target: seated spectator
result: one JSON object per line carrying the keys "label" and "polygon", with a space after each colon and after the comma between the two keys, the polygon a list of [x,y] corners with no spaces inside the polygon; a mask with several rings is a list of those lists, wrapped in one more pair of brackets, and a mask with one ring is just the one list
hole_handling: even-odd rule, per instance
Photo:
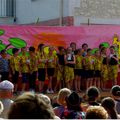
{"label": "seated spectator", "polygon": [[115,106],[118,114],[120,114],[120,86],[118,85],[116,85],[112,87],[111,92],[113,99],[114,97],[115,102]]}
{"label": "seated spectator", "polygon": [[100,93],[99,89],[93,86],[89,88],[88,87],[86,94],[88,98],[88,104],[93,106],[96,105],[94,106],[99,106],[100,105],[97,101],[97,100],[99,97]]}
{"label": "seated spectator", "polygon": [[[48,106],[49,104],[51,108],[52,106],[51,105],[51,101],[49,97],[43,94],[39,94],[39,96]],[[57,116],[55,116],[54,119],[61,119]]]}
{"label": "seated spectator", "polygon": [[14,86],[10,81],[6,80],[5,80],[1,82],[0,85],[0,99],[3,105],[4,109],[0,116],[2,118],[7,118],[7,113],[10,107],[13,102],[11,99],[13,96],[13,92]]}
{"label": "seated spectator", "polygon": [[8,119],[54,119],[55,117],[55,115],[51,106],[47,104],[43,101],[44,100],[40,98],[39,95],[31,93],[24,93],[24,94],[18,97],[14,102],[10,108],[8,115]]}
{"label": "seated spectator", "polygon": [[43,101],[49,105],[51,105],[51,101],[49,97],[43,94],[39,94],[39,96]]}
{"label": "seated spectator", "polygon": [[75,92],[73,92],[67,97],[66,98],[67,107],[62,114],[62,119],[84,119],[85,118],[85,114],[86,113],[82,112],[83,111],[81,107],[82,98]]}
{"label": "seated spectator", "polygon": [[101,106],[91,106],[87,109],[86,113],[86,117],[84,118],[89,119],[108,119],[108,114],[106,110]]}
{"label": "seated spectator", "polygon": [[71,90],[67,88],[64,88],[60,90],[58,94],[58,104],[59,102],[60,106],[54,108],[54,111],[56,115],[57,116],[61,118],[61,116],[64,111],[66,104],[66,99],[65,101],[66,96],[67,96],[71,94]]}
{"label": "seated spectator", "polygon": [[101,103],[101,105],[105,108],[108,113],[110,119],[116,119],[120,116],[117,115],[117,111],[115,109],[115,103],[114,99],[110,98],[112,97],[106,97],[108,98],[104,98]]}
{"label": "seated spectator", "polygon": [[57,100],[58,96],[54,96],[52,99],[52,107],[54,108],[60,106]]}

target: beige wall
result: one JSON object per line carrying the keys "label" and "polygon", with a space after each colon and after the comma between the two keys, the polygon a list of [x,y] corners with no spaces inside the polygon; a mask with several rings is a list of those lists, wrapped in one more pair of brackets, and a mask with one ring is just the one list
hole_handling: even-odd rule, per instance
{"label": "beige wall", "polygon": [[90,19],[90,23],[93,24],[120,24],[120,0],[80,0],[80,5],[79,7],[75,7],[74,9],[75,13],[74,11],[75,24],[77,25],[78,24],[87,23],[88,21],[88,19]]}

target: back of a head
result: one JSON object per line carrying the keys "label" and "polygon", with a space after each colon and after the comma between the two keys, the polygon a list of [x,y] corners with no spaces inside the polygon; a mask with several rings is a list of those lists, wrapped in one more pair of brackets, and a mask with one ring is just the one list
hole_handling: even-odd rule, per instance
{"label": "back of a head", "polygon": [[120,86],[118,85],[114,85],[116,86],[113,86],[111,90],[111,94],[116,97],[120,97]]}
{"label": "back of a head", "polygon": [[117,113],[115,109],[115,103],[114,99],[110,97],[107,97],[103,99],[101,103],[101,104],[107,111],[109,115],[112,119],[117,119]]}
{"label": "back of a head", "polygon": [[7,97],[7,99],[12,97],[13,93],[14,87],[13,83],[9,82],[11,81],[5,80],[1,82],[0,83],[0,98],[2,99],[6,99]]}
{"label": "back of a head", "polygon": [[39,94],[39,96],[46,104],[51,105],[51,101],[49,97],[43,94]]}
{"label": "back of a head", "polygon": [[91,87],[89,87],[86,92],[86,93],[88,97],[88,101],[95,101],[97,97],[98,99],[100,92],[98,88],[93,86]]}
{"label": "back of a head", "polygon": [[8,119],[53,119],[55,115],[54,114],[52,107],[45,103],[39,96],[40,95],[29,93],[24,93],[24,94],[18,97],[11,106],[11,107],[8,113]]}
{"label": "back of a head", "polygon": [[16,48],[13,48],[12,51],[13,55],[14,54],[20,50]]}
{"label": "back of a head", "polygon": [[14,87],[13,83],[9,82],[11,81],[5,80],[1,82],[0,83],[0,90],[3,91],[7,90],[8,92],[8,90],[13,91]]}
{"label": "back of a head", "polygon": [[60,90],[58,94],[58,103],[64,106],[66,105],[66,101],[65,98],[69,95],[71,94],[71,90],[67,88],[64,88]]}
{"label": "back of a head", "polygon": [[86,119],[108,119],[108,114],[106,110],[101,106],[91,106],[87,109],[86,114]]}
{"label": "back of a head", "polygon": [[114,109],[115,108],[115,104],[114,99],[111,98],[111,97],[107,97],[103,99],[101,103],[101,105],[105,108],[110,109]]}
{"label": "back of a head", "polygon": [[72,92],[69,96],[66,97],[66,101],[68,110],[81,111],[82,111],[81,105],[82,99],[76,92]]}

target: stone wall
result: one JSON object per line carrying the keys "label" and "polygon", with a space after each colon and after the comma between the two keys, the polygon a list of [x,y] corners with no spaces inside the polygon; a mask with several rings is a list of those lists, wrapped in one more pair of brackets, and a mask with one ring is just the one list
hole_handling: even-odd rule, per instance
{"label": "stone wall", "polygon": [[120,18],[120,0],[81,0],[80,7],[76,7],[75,10],[75,14],[73,15],[78,16],[88,17],[91,18],[89,17],[96,18],[102,18],[107,19],[105,18],[111,19],[115,19]]}

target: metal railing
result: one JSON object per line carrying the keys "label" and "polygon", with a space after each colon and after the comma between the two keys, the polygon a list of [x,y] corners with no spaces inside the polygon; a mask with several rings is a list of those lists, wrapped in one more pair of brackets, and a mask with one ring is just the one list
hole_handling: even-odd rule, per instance
{"label": "metal railing", "polygon": [[15,17],[16,11],[16,0],[0,0],[0,17]]}

